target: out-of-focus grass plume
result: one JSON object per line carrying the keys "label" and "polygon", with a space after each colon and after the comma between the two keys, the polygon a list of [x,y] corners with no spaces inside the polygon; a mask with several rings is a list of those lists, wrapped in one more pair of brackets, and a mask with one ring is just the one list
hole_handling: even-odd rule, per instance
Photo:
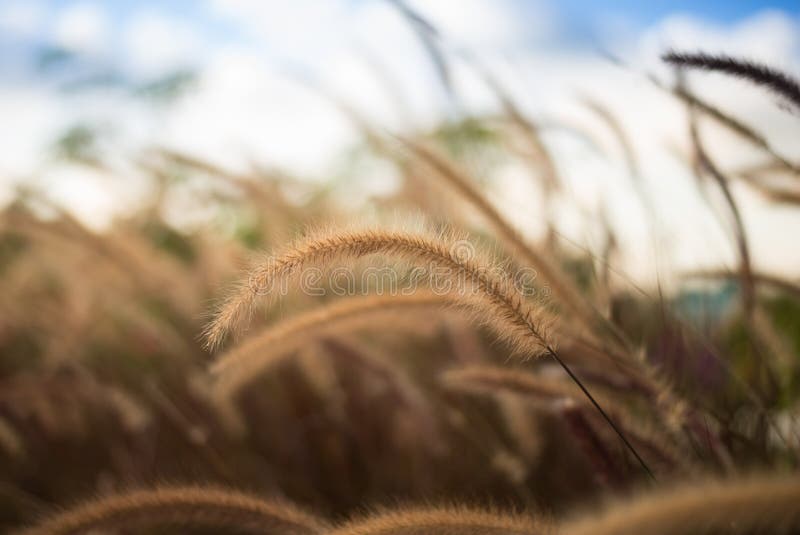
{"label": "out-of-focus grass plume", "polygon": [[[114,176],[123,169],[145,182],[146,198],[119,211],[107,227],[96,229],[54,199],[46,187],[22,188],[0,213],[0,531],[28,528],[31,535],[180,528],[182,533],[521,533],[799,533],[800,284],[787,276],[759,271],[737,198],[740,186],[752,187],[769,206],[798,209],[797,166],[756,134],[771,125],[746,125],[694,92],[683,76],[652,79],[686,114],[685,171],[696,174],[701,207],[712,210],[737,253],[731,266],[658,275],[646,286],[629,277],[619,259],[619,230],[602,211],[582,214],[603,236],[601,246],[577,246],[560,232],[558,211],[574,199],[544,132],[560,128],[599,148],[582,124],[536,121],[474,58],[468,60],[503,106],[496,115],[454,116],[427,126],[399,129],[378,124],[333,90],[309,80],[307,85],[344,114],[363,138],[344,158],[340,178],[314,181],[299,171],[253,164],[247,171],[229,169],[209,158],[156,145],[120,155],[112,133],[88,123],[74,125],[58,139],[44,167],[66,161],[82,172]],[[576,102],[607,130],[625,160],[633,197],[650,213],[654,202],[633,137],[599,98],[576,94]],[[542,198],[521,200],[545,231],[531,234],[495,195],[497,163],[516,160]],[[680,69],[697,67],[737,74],[772,91],[795,89],[790,75],[736,59],[675,54],[665,57]],[[111,71],[68,81],[71,92],[99,83],[120,85],[162,107],[197,80],[183,71],[135,88]],[[457,54],[429,22],[398,0],[453,102],[450,65]],[[715,124],[761,155],[764,166],[736,170],[717,158],[699,125]],[[398,179],[393,191],[360,196],[346,177],[359,165]],[[644,248],[663,251],[662,225],[652,212]],[[56,50],[40,59],[44,71],[71,60]],[[678,281],[664,288],[657,283],[662,276]],[[287,289],[265,295],[263,287]]]}

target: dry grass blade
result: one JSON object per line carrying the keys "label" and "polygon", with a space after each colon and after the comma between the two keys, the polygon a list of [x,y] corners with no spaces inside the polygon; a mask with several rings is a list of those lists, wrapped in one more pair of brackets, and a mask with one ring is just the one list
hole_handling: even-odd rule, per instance
{"label": "dry grass blade", "polygon": [[[504,391],[510,392],[566,415],[570,412],[580,412],[584,417],[594,418],[591,403],[581,395],[581,390],[574,385],[543,377],[521,370],[482,365],[476,365],[448,371],[440,377],[445,387],[472,394],[495,396]],[[683,459],[672,445],[673,440],[651,426],[630,417],[629,412],[622,404],[614,402],[610,399],[600,398],[602,405],[622,428],[626,436],[639,446],[672,466]]]}
{"label": "dry grass blade", "polygon": [[653,81],[656,86],[670,93],[687,104],[695,107],[698,111],[711,118],[718,124],[733,132],[762,150],[786,169],[796,175],[800,175],[800,167],[775,151],[775,150],[764,136],[758,133],[752,128],[746,125],[739,120],[726,113],[679,86],[671,88],[667,87],[658,81]]}
{"label": "dry grass blade", "polygon": [[[272,210],[278,210],[287,211],[286,203],[276,202],[274,192],[266,187],[270,184],[265,181],[258,182],[259,175],[265,175],[260,178],[268,178],[276,184],[287,180],[278,169],[265,170],[260,168],[259,173],[251,173],[252,176],[234,173],[205,161],[198,159],[187,154],[164,148],[157,148],[152,152],[168,162],[196,170],[229,183],[253,200]],[[158,168],[143,161],[142,165],[153,173],[157,172]]]}
{"label": "dry grass blade", "polygon": [[373,515],[361,520],[351,521],[330,531],[325,535],[421,535],[434,533],[438,535],[538,535],[552,533],[552,529],[546,524],[524,516],[466,509],[462,507],[431,509],[414,509],[394,511]]}
{"label": "dry grass blade", "polygon": [[600,119],[611,132],[616,139],[621,150],[635,191],[641,201],[653,239],[657,241],[659,237],[659,228],[656,205],[648,192],[642,177],[640,163],[633,145],[623,126],[611,110],[599,101],[587,96],[583,96],[579,99],[592,113]]}
{"label": "dry grass blade", "polygon": [[431,167],[441,178],[445,180],[463,197],[480,212],[499,234],[502,241],[512,252],[518,256],[523,265],[533,268],[541,278],[541,282],[551,285],[554,294],[565,307],[590,330],[596,330],[598,326],[615,331],[609,323],[562,273],[545,256],[528,245],[523,238],[503,217],[500,213],[472,184],[462,171],[437,152],[419,143],[409,139],[400,140],[422,161]]}
{"label": "dry grass blade", "polygon": [[453,296],[447,294],[441,295],[426,291],[420,291],[409,295],[402,294],[374,295],[347,299],[330,303],[280,322],[256,335],[249,338],[243,343],[219,357],[212,367],[213,373],[224,373],[233,368],[245,364],[249,366],[254,365],[254,355],[259,354],[280,352],[283,347],[292,348],[297,342],[301,343],[309,337],[319,338],[332,333],[336,334],[364,326],[375,325],[377,315],[380,319],[410,312],[438,309],[457,304]]}
{"label": "dry grass blade", "polygon": [[540,136],[539,127],[527,117],[517,105],[511,96],[491,73],[473,56],[465,54],[465,58],[473,67],[483,79],[486,84],[499,100],[504,113],[513,125],[515,125],[524,138],[536,161],[541,168],[545,192],[549,194],[559,188],[560,180],[557,169],[550,152],[542,141]]}
{"label": "dry grass blade", "polygon": [[746,171],[737,173],[739,177],[766,199],[776,203],[780,203],[792,205],[796,205],[800,204],[800,191],[796,187],[792,188],[779,186],[774,186],[766,183],[749,172]]}
{"label": "dry grass blade", "polygon": [[800,82],[785,73],[764,65],[752,61],[735,58],[725,55],[713,55],[700,52],[694,53],[682,53],[671,51],[662,56],[663,61],[682,68],[692,68],[719,72],[749,80],[759,86],[764,87],[792,102],[796,107],[800,107]]}
{"label": "dry grass blade", "polygon": [[575,401],[578,391],[571,385],[518,370],[485,365],[474,365],[448,371],[442,375],[441,380],[446,387],[462,391],[476,393],[484,393],[492,395],[504,390],[549,403],[560,403],[566,401]]}
{"label": "dry grass blade", "polygon": [[560,531],[564,535],[638,535],[644,533],[651,535],[684,534],[746,534],[761,533],[780,534],[797,533],[800,527],[800,479],[795,477],[763,478],[732,482],[715,482],[674,489],[670,492],[654,494],[627,504],[620,504],[599,515],[591,515],[564,525]]}
{"label": "dry grass blade", "polygon": [[641,174],[640,164],[633,146],[622,125],[612,112],[605,105],[590,97],[581,95],[580,100],[586,108],[596,115],[608,128],[617,140],[623,154],[630,176],[635,182],[639,181]]}
{"label": "dry grass blade", "polygon": [[743,304],[744,310],[748,317],[752,315],[755,304],[755,289],[752,274],[752,264],[750,250],[745,227],[739,207],[731,191],[728,179],[710,158],[701,141],[694,112],[690,108],[690,134],[699,167],[713,178],[723,194],[732,218],[740,262],[739,266],[741,279]]}
{"label": "dry grass blade", "polygon": [[23,456],[25,451],[24,443],[23,439],[10,423],[0,414],[0,453],[9,455],[11,457],[18,458]]}
{"label": "dry grass blade", "polygon": [[554,227],[554,222],[557,218],[554,196],[562,187],[561,179],[551,152],[541,139],[542,125],[532,120],[522,111],[508,92],[483,64],[473,55],[463,52],[462,56],[476,71],[499,101],[504,114],[510,126],[515,129],[524,143],[518,146],[513,142],[508,145],[512,151],[518,153],[533,172],[537,174],[541,181],[542,191],[541,209],[545,217],[547,225],[547,243],[551,244],[557,234]]}
{"label": "dry grass blade", "polygon": [[794,205],[800,205],[800,192],[774,188],[762,187],[759,192],[773,202]]}
{"label": "dry grass blade", "polygon": [[417,313],[427,310],[443,308],[457,303],[451,295],[440,295],[430,292],[421,291],[410,295],[380,295],[352,298],[334,302],[280,322],[258,334],[249,338],[218,358],[211,370],[221,375],[219,383],[220,393],[228,397],[256,379],[268,369],[278,364],[293,349],[310,340],[372,326],[385,326],[398,316]]}
{"label": "dry grass blade", "polygon": [[18,535],[76,535],[102,530],[115,529],[122,526],[126,528],[152,528],[157,526],[214,528],[254,534],[277,533],[288,535],[307,535],[321,533],[326,529],[325,523],[287,503],[266,500],[234,491],[200,487],[167,487],[150,490],[142,490],[94,500],[57,514],[37,525],[22,531]]}
{"label": "dry grass blade", "polygon": [[739,269],[743,311],[747,326],[752,335],[752,342],[758,356],[771,389],[776,393],[779,384],[776,373],[772,366],[762,354],[759,347],[759,342],[763,342],[758,335],[760,331],[756,325],[755,317],[758,304],[756,300],[756,285],[753,276],[752,260],[744,222],[738,205],[731,191],[728,178],[709,157],[700,139],[694,111],[690,107],[690,135],[695,151],[697,163],[700,169],[711,176],[722,192],[730,213],[739,256]]}
{"label": "dry grass blade", "polygon": [[439,40],[441,36],[440,33],[432,23],[413,9],[403,0],[389,0],[409,23],[423,46],[425,51],[434,67],[437,75],[443,87],[451,99],[455,99],[455,92],[449,67],[441,46]]}
{"label": "dry grass blade", "polygon": [[[774,159],[780,166],[796,175],[800,175],[800,167],[775,151],[767,139],[762,135],[749,126],[690,92],[680,85],[669,86],[651,74],[645,74],[646,78],[656,87],[663,91],[672,95],[686,104],[694,107],[703,114],[712,119],[719,125],[731,131],[760,149]],[[607,57],[615,64],[626,67],[622,61],[615,57]]]}

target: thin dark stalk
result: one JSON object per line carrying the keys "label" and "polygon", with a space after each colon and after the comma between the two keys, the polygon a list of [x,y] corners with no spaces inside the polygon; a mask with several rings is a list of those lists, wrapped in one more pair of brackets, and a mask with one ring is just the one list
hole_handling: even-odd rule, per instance
{"label": "thin dark stalk", "polygon": [[572,371],[561,359],[552,347],[546,346],[546,353],[556,361],[568,375],[571,379],[581,390],[586,397],[606,422],[613,430],[636,459],[646,473],[654,482],[658,480],[646,463],[616,424],[599,404],[577,376]]}
{"label": "thin dark stalk", "polygon": [[452,82],[452,77],[445,57],[439,42],[441,35],[437,28],[429,21],[415,10],[410,7],[404,0],[388,0],[397,9],[409,23],[423,46],[435,69],[437,75],[450,100],[455,100],[456,95]]}

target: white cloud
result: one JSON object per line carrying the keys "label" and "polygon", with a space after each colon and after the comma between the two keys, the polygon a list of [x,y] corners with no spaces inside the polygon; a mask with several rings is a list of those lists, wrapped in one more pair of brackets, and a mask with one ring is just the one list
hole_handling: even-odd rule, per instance
{"label": "white cloud", "polygon": [[[626,79],[617,72],[604,75],[597,71],[587,72],[586,81],[598,80],[595,90],[615,113],[632,136],[633,143],[645,163],[645,177],[658,202],[659,211],[673,237],[673,265],[683,269],[733,262],[735,257],[730,238],[724,236],[691,187],[692,178],[686,169],[677,166],[665,151],[664,140],[679,142],[688,153],[687,125],[684,108],[654,89],[640,78]],[[800,22],[778,11],[764,11],[731,26],[716,24],[685,16],[671,16],[639,34],[635,41],[626,43],[619,49],[632,50],[636,64],[669,79],[672,73],[657,58],[668,48],[729,54],[761,61],[790,72],[796,72],[800,62]],[[800,160],[800,146],[796,145],[797,118],[780,109],[771,95],[751,84],[725,76],[706,73],[691,73],[689,79],[693,90],[704,99],[729,112],[765,135],[777,150],[791,159]],[[787,221],[800,226],[800,215],[764,203],[750,191],[737,185],[735,192],[749,230],[756,264],[768,269],[776,269],[796,274],[800,257],[789,233],[773,230],[787,227]],[[737,137],[711,124],[703,123],[702,134],[712,157],[723,169],[730,170],[753,162],[764,161],[765,155]]]}
{"label": "white cloud", "polygon": [[351,22],[349,16],[351,12],[350,3],[345,0],[295,0],[288,2],[281,0],[210,0],[209,6],[212,13],[223,16],[237,23],[248,35],[265,44],[270,52],[277,58],[300,62],[311,60],[320,55],[324,56],[327,50],[339,47],[346,37]]}
{"label": "white cloud", "polygon": [[[423,118],[435,119],[441,112],[441,95],[437,93],[438,80],[418,39],[402,16],[387,1],[365,2],[353,12],[350,23],[351,27],[349,39],[324,62],[320,66],[320,76],[359,108],[364,113],[378,123],[389,127],[413,124]],[[409,110],[397,109],[407,105]]]}
{"label": "white cloud", "polygon": [[[212,12],[225,17],[248,35],[251,43],[224,48],[203,42],[189,23],[153,11],[141,13],[125,24],[122,36],[124,53],[134,71],[149,74],[202,57],[197,90],[154,117],[136,122],[141,110],[122,101],[105,101],[103,109],[118,109],[116,123],[127,129],[133,146],[161,142],[229,167],[245,168],[250,158],[325,177],[340,151],[358,139],[352,127],[330,103],[280,74],[287,64],[301,64],[382,128],[429,127],[449,115],[448,109],[431,63],[407,22],[384,0],[353,2],[342,0],[211,0]],[[581,223],[581,211],[596,212],[606,203],[613,209],[632,272],[640,280],[654,273],[644,210],[631,187],[620,151],[604,124],[576,102],[577,93],[589,94],[605,104],[622,123],[642,161],[643,175],[670,243],[664,255],[672,268],[682,269],[735,260],[733,248],[695,192],[692,175],[666,150],[666,142],[681,142],[686,150],[686,121],[683,107],[639,77],[584,53],[531,49],[529,35],[543,36],[559,22],[537,3],[528,5],[523,16],[512,0],[421,0],[413,4],[440,28],[452,49],[464,46],[476,48],[531,118],[576,125],[598,141],[608,158],[592,153],[571,134],[547,129],[543,140],[553,148],[570,193],[572,208],[563,208],[563,232],[580,243],[591,242],[596,230]],[[684,16],[672,16],[649,28],[630,33],[626,42],[611,43],[616,50],[630,51],[636,64],[668,76],[657,56],[669,46],[742,54],[788,68],[800,65],[800,23],[777,12],[764,12],[727,27]],[[772,98],[742,82],[704,73],[691,77],[694,90],[757,127],[787,156],[800,159],[796,118],[777,108]],[[0,126],[0,142],[13,148],[0,161],[0,169],[24,173],[41,147],[32,140],[53,139],[54,117],[75,117],[75,102],[33,92],[29,95],[0,95],[3,117],[19,117],[26,126],[22,134]],[[800,225],[799,216],[770,208],[737,187],[758,260],[768,267],[796,271],[800,254],[788,232],[770,230]],[[95,49],[105,41],[110,30],[103,10],[90,3],[65,8],[59,15],[57,38],[74,48]],[[492,194],[527,231],[542,217],[530,209],[533,202],[514,181],[530,180],[522,169],[512,167],[502,172]],[[451,65],[461,101],[471,113],[482,113],[496,108],[495,98],[469,68],[456,59]],[[702,130],[714,157],[728,169],[764,156],[756,151],[743,149],[742,141],[707,126]],[[365,55],[380,63],[388,78],[371,67]],[[376,167],[374,188],[386,173]],[[106,197],[94,195],[92,203],[106,202]],[[513,49],[513,62],[501,57]]]}
{"label": "white cloud", "polygon": [[65,7],[58,15],[53,32],[55,43],[60,46],[78,52],[94,54],[99,54],[107,44],[111,28],[106,12],[100,4],[88,3],[76,3]]}
{"label": "white cloud", "polygon": [[[343,0],[301,0],[292,2],[245,0],[210,0],[211,11],[234,21],[259,42],[276,62],[309,69],[376,117],[385,118],[397,112],[385,86],[380,82],[364,57],[364,49],[373,58],[378,58],[384,69],[392,73],[392,80],[399,82],[394,92],[401,95],[411,106],[415,116],[434,120],[443,103],[441,88],[426,52],[408,22],[392,4],[385,0],[350,2]],[[449,48],[469,47],[482,50],[505,51],[521,46],[530,36],[543,35],[554,29],[554,18],[540,2],[527,3],[524,12],[511,0],[433,0],[413,3],[415,7],[441,29]]]}
{"label": "white cloud", "polygon": [[0,122],[0,145],[3,149],[0,153],[0,173],[13,180],[28,176],[35,172],[45,156],[48,142],[63,120],[64,112],[63,102],[54,94],[35,88],[0,88],[0,116],[4,117],[4,121]]}
{"label": "white cloud", "polygon": [[786,61],[789,54],[797,52],[800,39],[797,22],[783,12],[768,10],[751,16],[732,26],[725,26],[682,15],[676,15],[668,17],[642,35],[639,48],[639,54],[651,55],[670,47],[692,50],[702,50],[715,53],[725,53],[773,63]]}
{"label": "white cloud", "polygon": [[[121,214],[133,210],[144,197],[141,186],[142,182],[135,183],[127,177],[123,180],[106,172],[85,166],[65,164],[49,169],[36,178],[47,198],[67,208],[91,228],[99,230],[106,228]],[[124,206],[118,201],[125,198]]]}
{"label": "white cloud", "polygon": [[202,58],[203,48],[201,38],[192,26],[154,11],[146,11],[137,14],[127,23],[123,35],[123,44],[133,72],[146,76],[158,76],[179,68],[183,68],[197,63]]}
{"label": "white cloud", "polygon": [[18,0],[5,3],[0,6],[0,32],[13,35],[31,36],[37,33],[41,29],[46,14],[43,5],[39,2],[33,0],[29,1]]}
{"label": "white cloud", "polygon": [[345,144],[353,141],[352,131],[340,115],[327,103],[294,82],[270,72],[256,55],[242,49],[229,49],[217,53],[202,74],[197,91],[182,100],[166,119],[166,124],[158,139],[174,147],[180,148],[225,165],[243,167],[251,156],[258,161],[290,167],[302,172],[320,172]]}
{"label": "white cloud", "polygon": [[409,3],[420,13],[431,21],[446,37],[457,45],[483,50],[492,49],[510,49],[532,39],[541,40],[552,36],[557,30],[557,20],[554,12],[546,3],[534,1],[524,3],[524,10],[521,3],[510,0],[415,0]]}

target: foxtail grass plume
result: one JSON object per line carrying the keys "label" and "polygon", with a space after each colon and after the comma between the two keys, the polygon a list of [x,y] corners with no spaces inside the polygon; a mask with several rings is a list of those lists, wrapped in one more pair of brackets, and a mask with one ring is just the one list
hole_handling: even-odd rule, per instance
{"label": "foxtail grass plume", "polygon": [[529,356],[551,351],[554,346],[548,331],[550,319],[542,307],[524,296],[510,276],[498,274],[492,263],[460,254],[459,246],[466,242],[453,236],[438,236],[401,231],[368,230],[364,231],[346,231],[311,236],[300,241],[283,253],[258,265],[251,273],[247,284],[241,287],[222,305],[205,331],[207,345],[212,348],[219,346],[229,332],[239,329],[247,323],[260,297],[259,288],[272,288],[309,266],[359,259],[370,255],[381,254],[425,268],[429,267],[433,284],[453,283],[452,290],[474,310],[481,312],[480,317],[497,335],[510,343],[514,349]]}
{"label": "foxtail grass plume", "polygon": [[191,486],[187,487],[167,487],[136,491],[96,499],[58,513],[27,529],[20,531],[18,535],[81,535],[86,533],[126,528],[152,529],[157,527],[188,528],[211,528],[248,534],[279,533],[287,535],[312,535],[324,532],[326,523],[288,503],[263,499],[235,491],[207,487]]}
{"label": "foxtail grass plume", "polygon": [[690,485],[676,488],[666,492],[656,493],[611,507],[605,512],[588,516],[563,525],[559,532],[563,535],[639,535],[645,533],[649,535],[706,534],[784,534],[797,533],[800,527],[800,478],[796,476],[764,477],[735,481],[723,481]]}
{"label": "foxtail grass plume", "polygon": [[538,521],[530,517],[513,514],[474,510],[463,507],[449,507],[445,508],[413,509],[390,511],[369,516],[364,519],[349,522],[327,533],[326,535],[421,535],[426,534],[449,535],[546,535],[555,533],[547,523]]}
{"label": "foxtail grass plume", "polygon": [[771,67],[753,61],[736,58],[724,54],[716,55],[700,52],[689,53],[683,52],[669,51],[662,56],[662,60],[675,66],[683,68],[692,68],[723,73],[747,80],[784,98],[800,110],[800,83],[796,79],[785,73]]}

